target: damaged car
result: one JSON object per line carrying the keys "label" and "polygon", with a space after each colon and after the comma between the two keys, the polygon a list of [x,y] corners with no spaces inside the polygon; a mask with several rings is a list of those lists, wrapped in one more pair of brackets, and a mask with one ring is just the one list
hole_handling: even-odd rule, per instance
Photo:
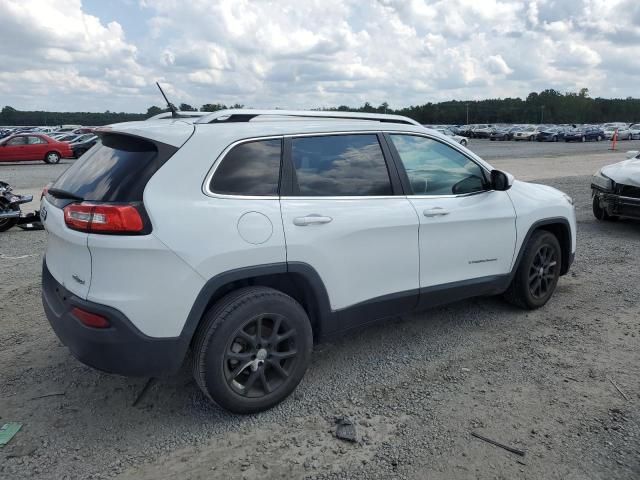
{"label": "damaged car", "polygon": [[594,216],[599,220],[615,220],[620,217],[627,217],[640,219],[640,151],[628,151],[626,160],[603,167],[593,175],[591,184]]}

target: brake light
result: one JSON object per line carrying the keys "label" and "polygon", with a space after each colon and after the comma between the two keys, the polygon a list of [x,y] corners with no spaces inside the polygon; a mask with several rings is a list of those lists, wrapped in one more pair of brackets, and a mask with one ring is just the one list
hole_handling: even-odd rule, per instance
{"label": "brake light", "polygon": [[110,323],[106,317],[93,313],[87,311],[79,308],[75,306],[71,311],[72,315],[77,318],[80,322],[89,327],[96,328],[110,328]]}
{"label": "brake light", "polygon": [[64,209],[64,217],[66,225],[70,228],[79,231],[90,233],[119,234],[135,234],[142,233],[144,229],[144,222],[140,213],[136,207],[132,205],[119,205],[84,203],[67,205]]}

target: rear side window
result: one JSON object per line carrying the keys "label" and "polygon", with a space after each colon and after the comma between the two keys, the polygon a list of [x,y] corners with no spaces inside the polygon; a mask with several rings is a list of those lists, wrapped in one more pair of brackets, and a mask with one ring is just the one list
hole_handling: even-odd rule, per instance
{"label": "rear side window", "polygon": [[392,189],[384,156],[376,135],[372,134],[356,134],[352,135],[340,135],[293,138],[291,156],[297,180],[297,188],[294,186],[294,193],[301,196],[383,196],[392,194]]}
{"label": "rear side window", "polygon": [[211,181],[210,190],[215,193],[232,195],[255,196],[277,196],[279,183],[282,151],[282,139],[270,139],[266,140],[252,141],[240,144],[232,148],[222,160]]}
{"label": "rear side window", "polygon": [[154,143],[144,139],[123,135],[105,134],[95,147],[79,159],[64,173],[57,180],[51,187],[70,193],[87,201],[114,202],[127,202],[142,201],[144,188],[152,176],[178,149],[168,145]]}

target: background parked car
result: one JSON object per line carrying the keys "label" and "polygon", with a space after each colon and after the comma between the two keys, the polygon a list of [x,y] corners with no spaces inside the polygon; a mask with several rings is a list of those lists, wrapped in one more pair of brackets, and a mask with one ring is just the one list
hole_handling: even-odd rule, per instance
{"label": "background parked car", "polygon": [[491,125],[485,124],[481,124],[476,126],[476,127],[472,129],[472,138],[489,138],[491,132],[494,127]]}
{"label": "background parked car", "polygon": [[537,135],[536,138],[537,141],[557,142],[565,137],[565,129],[562,127],[552,127],[550,128],[545,128],[540,130]]}
{"label": "background parked car", "polygon": [[627,124],[619,123],[610,123],[603,125],[604,133],[604,137],[610,141],[613,137],[614,134],[617,130],[618,134],[617,140],[631,140],[631,132]]}
{"label": "background parked car", "polygon": [[564,138],[565,142],[576,141],[586,142],[587,141],[602,141],[605,137],[605,133],[600,127],[594,126],[584,126],[580,127],[575,127],[570,129],[565,132]]}
{"label": "background parked car", "polygon": [[513,136],[513,140],[518,141],[530,141],[535,140],[538,132],[538,127],[532,125],[523,128],[522,130],[515,132]]}
{"label": "background parked car", "polygon": [[61,158],[68,158],[72,157],[73,153],[69,144],[57,141],[43,134],[18,134],[0,140],[0,162],[28,161],[41,160],[45,162],[54,164],[59,163]]}
{"label": "background parked car", "polygon": [[468,143],[468,139],[467,138],[460,135],[456,135],[453,131],[447,128],[438,128],[437,131],[445,135],[450,137],[458,143],[466,147]]}
{"label": "background parked car", "polygon": [[632,124],[629,128],[632,140],[633,139],[640,139],[640,123],[635,123],[637,124]]}
{"label": "background parked car", "polygon": [[75,142],[70,144],[75,158],[78,158],[91,148],[96,144],[98,140],[98,136],[91,134],[83,135],[82,138]]}

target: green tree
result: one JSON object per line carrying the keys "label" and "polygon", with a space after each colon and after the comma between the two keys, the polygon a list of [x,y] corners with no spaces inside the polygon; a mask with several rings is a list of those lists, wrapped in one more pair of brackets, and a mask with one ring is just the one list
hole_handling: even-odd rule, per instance
{"label": "green tree", "polygon": [[180,111],[197,111],[197,109],[188,104],[184,103],[181,103],[178,109]]}

